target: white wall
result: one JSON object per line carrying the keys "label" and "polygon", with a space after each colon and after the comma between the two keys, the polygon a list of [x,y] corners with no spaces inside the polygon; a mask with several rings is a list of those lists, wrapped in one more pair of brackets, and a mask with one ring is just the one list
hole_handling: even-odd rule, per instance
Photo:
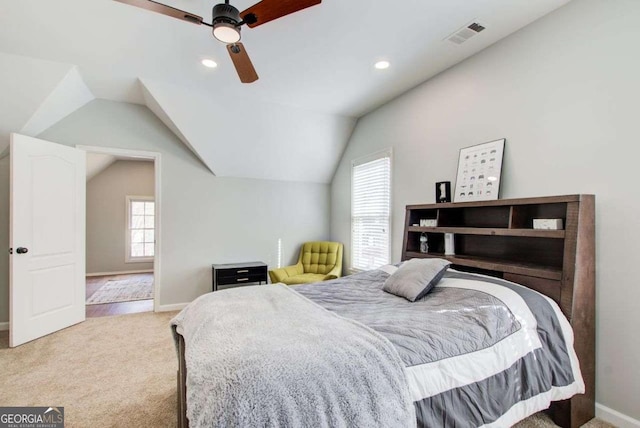
{"label": "white wall", "polygon": [[118,160],[87,182],[86,241],[86,273],[103,273],[153,269],[153,262],[139,263],[126,263],[127,247],[126,233],[128,226],[126,196],[145,196],[154,197],[154,162]]}
{"label": "white wall", "polygon": [[[502,186],[502,198],[584,193],[596,193],[597,212],[597,402],[640,420],[640,371],[637,363],[640,359],[640,342],[638,338],[640,290],[635,276],[640,238],[640,224],[637,220],[640,204],[637,173],[640,156],[639,102],[640,98],[640,0],[574,0],[569,4],[360,119],[335,175],[332,185],[332,239],[350,243],[350,160],[387,147],[393,147],[393,261],[400,260],[405,205],[411,203],[431,203],[435,201],[435,181],[455,180],[459,148],[503,137],[507,137]],[[350,249],[348,244],[344,251],[348,262]]]}
{"label": "white wall", "polygon": [[[95,100],[73,113],[38,137],[47,140],[68,145],[88,145],[162,152],[162,254],[160,304],[167,305],[189,302],[198,296],[211,290],[211,263],[262,260],[272,266],[277,262],[277,240],[282,237],[284,263],[294,262],[303,241],[327,239],[329,235],[329,186],[325,184],[296,183],[247,179],[220,178],[213,176],[177,138],[144,106],[100,100]],[[3,268],[0,280],[0,320],[7,321],[8,278]],[[7,175],[0,172],[0,189],[7,187]],[[7,225],[4,221],[0,226],[0,244]],[[4,201],[0,200],[0,217],[4,209]]]}

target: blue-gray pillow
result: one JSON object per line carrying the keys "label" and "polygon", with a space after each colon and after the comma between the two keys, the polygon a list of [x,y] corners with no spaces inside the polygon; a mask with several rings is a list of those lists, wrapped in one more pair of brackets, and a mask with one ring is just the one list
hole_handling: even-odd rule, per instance
{"label": "blue-gray pillow", "polygon": [[385,282],[383,288],[384,291],[405,298],[410,301],[413,302],[425,296],[440,280],[451,263],[443,259],[432,258],[430,259],[412,259],[402,264],[395,273],[389,276]]}

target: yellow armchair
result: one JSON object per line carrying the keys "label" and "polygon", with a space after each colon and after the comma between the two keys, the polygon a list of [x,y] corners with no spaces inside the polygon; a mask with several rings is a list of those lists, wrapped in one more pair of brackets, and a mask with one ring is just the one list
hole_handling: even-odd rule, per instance
{"label": "yellow armchair", "polygon": [[297,264],[295,265],[269,271],[269,275],[272,283],[283,283],[289,285],[304,284],[324,281],[338,278],[342,276],[343,243],[329,242],[320,241],[303,243]]}

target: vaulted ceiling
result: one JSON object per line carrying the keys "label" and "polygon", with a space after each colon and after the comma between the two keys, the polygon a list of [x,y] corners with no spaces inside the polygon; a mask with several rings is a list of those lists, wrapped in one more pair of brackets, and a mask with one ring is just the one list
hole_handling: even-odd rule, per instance
{"label": "vaulted ceiling", "polygon": [[[240,84],[225,47],[212,37],[210,29],[109,0],[0,1],[0,53],[0,96],[0,152],[4,148],[9,131],[35,135],[95,97],[145,104],[217,175],[318,182],[329,182],[358,117],[570,1],[566,0],[402,0],[391,2],[364,0],[324,0],[322,4],[253,29],[243,28],[243,40],[261,79],[250,85]],[[198,14],[209,21],[213,0],[164,0],[169,5]],[[471,22],[480,22],[486,29],[460,46],[445,39]],[[373,63],[384,58],[392,63],[388,70],[374,70]],[[255,0],[231,0],[240,11],[253,4]],[[199,62],[206,57],[219,63],[216,69],[206,69]]]}
{"label": "vaulted ceiling", "polygon": [[7,147],[10,132],[22,133],[26,135],[35,136],[78,108],[95,98],[83,81],[76,66],[55,62],[13,55],[4,54],[0,51],[0,153]]}

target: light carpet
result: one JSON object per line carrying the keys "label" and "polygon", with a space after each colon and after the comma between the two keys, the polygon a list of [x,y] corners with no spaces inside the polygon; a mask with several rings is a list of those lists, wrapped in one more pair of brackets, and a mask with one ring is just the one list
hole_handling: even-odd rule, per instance
{"label": "light carpet", "polygon": [[[176,313],[147,313],[89,319],[82,323],[13,349],[8,349],[8,332],[0,332],[0,406],[65,406],[66,427],[148,427],[159,428],[176,426],[176,382],[177,358],[168,322]],[[544,414],[537,414],[518,424],[516,428],[546,428],[555,426]],[[590,428],[603,428],[611,426],[603,422],[594,420],[584,426]]]}
{"label": "light carpet", "polygon": [[91,295],[86,301],[86,305],[92,305],[152,299],[153,297],[153,276],[146,278],[134,278],[122,280],[109,280]]}

